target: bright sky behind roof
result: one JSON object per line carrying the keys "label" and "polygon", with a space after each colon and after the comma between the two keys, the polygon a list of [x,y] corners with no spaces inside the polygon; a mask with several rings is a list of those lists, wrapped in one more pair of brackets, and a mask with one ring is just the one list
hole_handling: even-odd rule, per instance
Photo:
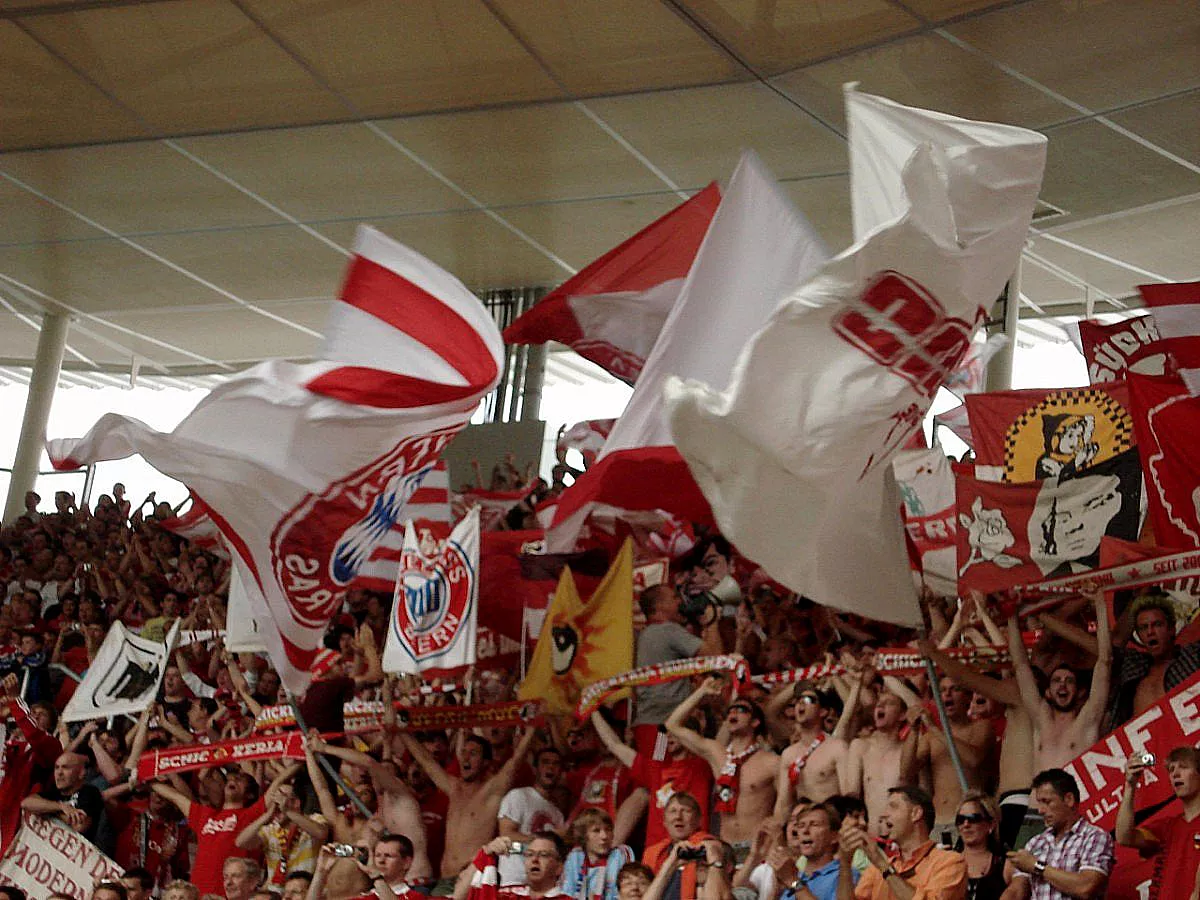
{"label": "bright sky behind roof", "polygon": [[[169,431],[190,412],[206,393],[201,390],[157,389],[141,386],[132,389],[75,387],[57,390],[47,431],[50,437],[81,437],[101,415],[112,411],[135,417],[160,430]],[[547,421],[547,451],[543,456],[543,472],[548,473],[553,456],[553,438],[561,425],[594,418],[610,418],[621,414],[631,391],[622,384],[589,384],[584,386],[548,381],[544,391],[541,415]],[[1087,376],[1083,358],[1072,344],[1038,343],[1031,347],[1017,346],[1013,388],[1062,387],[1086,385]],[[153,489],[158,499],[177,504],[187,496],[183,485],[160,474],[139,457],[99,464],[92,498],[110,491],[114,482],[124,482],[131,500],[140,501]],[[8,423],[0,433],[0,466],[11,467],[16,449],[27,390],[21,385],[0,386],[0,420]],[[84,487],[83,473],[40,475],[37,485],[45,511],[53,508],[54,490],[70,490],[79,498]],[[942,412],[958,404],[944,389],[936,399],[930,414]],[[942,440],[947,452],[960,455],[965,446],[943,429]],[[8,472],[0,472],[0,497],[7,494]],[[48,459],[43,455],[42,471],[50,470]]]}

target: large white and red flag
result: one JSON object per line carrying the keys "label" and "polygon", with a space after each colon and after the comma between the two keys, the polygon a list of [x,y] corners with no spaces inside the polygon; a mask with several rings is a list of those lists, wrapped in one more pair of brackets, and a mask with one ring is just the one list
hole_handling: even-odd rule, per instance
{"label": "large white and red flag", "polygon": [[405,543],[400,561],[390,622],[382,661],[383,671],[395,673],[443,672],[475,664],[476,656],[480,545],[480,514],[476,506],[460,522],[432,556],[422,553],[412,522],[407,524]]}
{"label": "large white and red flag", "polygon": [[359,577],[444,449],[498,379],[503,349],[498,329],[478,299],[458,280],[423,257],[372,229],[362,228],[338,303],[333,304],[323,347],[312,364],[265,361],[217,387],[171,434],[158,433],[137,420],[109,414],[81,439],[51,441],[47,447],[56,467],[63,468],[139,453],[161,471],[184,482],[201,497],[233,552],[268,650],[289,692],[304,692],[314,656],[344,590]]}
{"label": "large white and red flag", "polygon": [[[775,579],[823,604],[902,624],[916,624],[920,617],[899,514],[900,502],[890,463],[920,425],[938,388],[967,352],[972,334],[1014,270],[1028,228],[1044,168],[1046,137],[1023,129],[970,122],[847,91],[856,224],[891,208],[901,190],[905,205],[881,225],[862,225],[866,238],[830,262],[813,279],[798,279],[764,327],[748,342],[736,364],[731,385],[723,392],[698,381],[674,381],[666,387],[672,435],[710,502],[721,532]],[[879,175],[903,167],[903,187]],[[884,192],[867,204],[858,195],[867,190]]]}
{"label": "large white and red flag", "polygon": [[1147,306],[1151,308],[1162,345],[1171,356],[1180,375],[1192,395],[1200,395],[1200,282],[1142,285],[1138,288]]}
{"label": "large white and red flag", "polygon": [[626,410],[613,427],[597,462],[560,495],[547,539],[548,548],[556,552],[572,550],[589,516],[635,519],[642,526],[656,528],[655,516],[666,522],[666,513],[689,522],[712,522],[708,504],[674,446],[663,415],[663,384],[675,374],[725,385],[741,346],[768,317],[782,295],[798,280],[817,270],[828,259],[823,243],[754,153],[746,152],[740,160],[680,294],[645,365]]}
{"label": "large white and red flag", "polygon": [[715,182],[578,272],[505,329],[503,337],[509,343],[534,344],[557,340],[631,385],[636,381],[681,290],[684,281],[720,201],[720,191]]}

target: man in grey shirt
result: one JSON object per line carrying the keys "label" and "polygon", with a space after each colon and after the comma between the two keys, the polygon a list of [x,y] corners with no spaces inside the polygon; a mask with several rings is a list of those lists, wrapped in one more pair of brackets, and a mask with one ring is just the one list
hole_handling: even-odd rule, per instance
{"label": "man in grey shirt", "polygon": [[[714,615],[704,626],[688,625],[680,610],[679,598],[669,586],[659,585],[645,589],[639,601],[648,622],[637,640],[636,666],[640,667],[698,656],[722,654],[723,650],[718,624],[720,618]],[[691,694],[689,679],[679,679],[665,684],[636,688],[635,739],[638,752],[652,754],[662,725],[672,711]]]}

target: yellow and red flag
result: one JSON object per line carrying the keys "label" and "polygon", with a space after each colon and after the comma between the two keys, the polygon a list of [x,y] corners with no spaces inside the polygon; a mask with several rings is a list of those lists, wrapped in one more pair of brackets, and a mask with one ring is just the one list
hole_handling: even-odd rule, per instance
{"label": "yellow and red flag", "polygon": [[632,604],[633,600],[633,564],[632,542],[627,539],[601,583],[587,602],[581,601],[569,568],[564,567],[554,597],[547,614],[525,678],[518,691],[521,700],[541,700],[547,713],[572,713],[577,705],[582,689],[591,683],[631,669],[633,662]]}

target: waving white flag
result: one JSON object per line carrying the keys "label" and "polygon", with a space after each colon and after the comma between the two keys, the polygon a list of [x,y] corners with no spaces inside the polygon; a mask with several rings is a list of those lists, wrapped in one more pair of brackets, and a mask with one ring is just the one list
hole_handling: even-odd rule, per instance
{"label": "waving white flag", "polygon": [[477,505],[469,511],[432,558],[422,555],[413,523],[408,522],[396,585],[392,613],[382,661],[384,672],[413,673],[453,669],[473,664],[476,660],[480,531],[480,510]]}
{"label": "waving white flag", "polygon": [[108,414],[81,440],[49,442],[50,457],[60,469],[139,453],[161,471],[186,483],[203,501],[243,567],[244,583],[264,641],[286,688],[297,695],[305,690],[314,656],[345,589],[359,579],[444,448],[497,381],[503,353],[499,332],[483,305],[458,280],[418,254],[371,229],[361,229],[339,302],[334,303],[320,361],[302,366],[277,360],[263,363],[217,387],[170,435],[156,432],[136,420]]}
{"label": "waving white flag", "polygon": [[[712,508],[722,533],[777,580],[820,603],[905,625],[920,621],[900,520],[900,499],[889,464],[921,422],[940,384],[959,363],[975,329],[1016,265],[1041,181],[1046,139],[1035,133],[1007,127],[1004,145],[976,143],[961,135],[972,122],[960,129],[943,128],[960,143],[942,150],[922,136],[914,153],[903,158],[905,212],[868,232],[865,239],[830,262],[810,282],[798,284],[742,352],[725,392],[695,381],[668,383],[666,393],[672,435]],[[934,139],[949,118],[871,98],[848,106],[852,143],[880,116],[882,133],[929,131]]]}
{"label": "waving white flag", "polygon": [[127,714],[138,714],[147,708],[156,698],[169,655],[179,634],[179,623],[177,619],[163,642],[148,640],[130,632],[119,621],[112,624],[94,659],[69,700],[61,718],[66,722],[76,722]]}

